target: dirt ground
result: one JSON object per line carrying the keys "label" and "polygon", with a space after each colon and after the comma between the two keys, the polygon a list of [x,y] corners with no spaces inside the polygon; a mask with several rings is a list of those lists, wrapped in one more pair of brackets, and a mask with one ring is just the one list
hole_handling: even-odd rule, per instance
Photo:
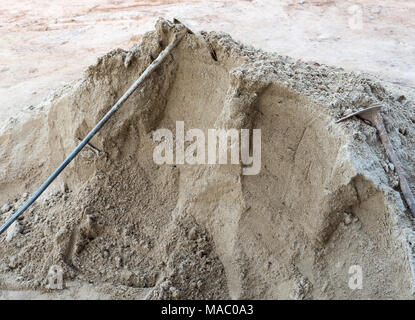
{"label": "dirt ground", "polygon": [[343,67],[348,70],[369,72],[386,80],[406,86],[415,87],[414,57],[415,53],[415,2],[408,0],[387,1],[383,0],[361,0],[355,1],[327,0],[272,0],[242,1],[229,0],[191,1],[159,0],[155,1],[141,0],[110,1],[106,0],[81,0],[67,1],[25,0],[21,1],[1,0],[0,6],[0,123],[11,118],[18,118],[20,112],[27,113],[54,89],[80,77],[83,70],[101,55],[116,47],[127,49],[139,40],[145,32],[151,30],[158,16],[180,18],[195,30],[222,31],[229,33],[236,39],[268,51],[276,52],[306,61],[311,61]]}
{"label": "dirt ground", "polygon": [[[2,12],[1,28],[8,30],[1,39],[2,94],[0,136],[0,223],[4,223],[41,184],[184,26],[156,16],[179,17],[195,30],[218,30],[186,35],[174,51],[127,101],[37,202],[0,237],[0,299],[408,299],[415,293],[415,223],[403,199],[395,166],[389,161],[373,127],[357,118],[336,124],[338,118],[374,104],[381,104],[388,135],[406,169],[410,186],[415,192],[415,130],[413,54],[414,49],[409,18],[415,7],[408,2],[390,2],[292,1],[164,1],[72,2],[71,7],[39,1],[38,5],[9,2]],[[155,129],[169,129],[173,132],[178,121],[184,121],[186,129],[198,128],[206,135],[209,129],[261,128],[261,170],[257,175],[245,176],[243,162],[230,165],[158,164],[153,159]],[[358,289],[350,287],[350,267],[362,267],[363,285]],[[63,290],[51,290],[50,274],[54,270],[65,278]]]}
{"label": "dirt ground", "polygon": [[[412,188],[415,182],[413,153],[415,148],[413,96],[388,88],[374,78],[315,63],[306,63],[273,53],[266,53],[235,41],[228,34],[212,32],[199,35],[187,34],[174,52],[123,106],[83,151],[27,213],[14,223],[0,239],[0,255],[6,258],[0,262],[0,299],[25,298],[202,299],[410,299],[415,286],[414,234],[413,221],[402,199],[395,170],[386,157],[374,128],[357,119],[338,124],[333,119],[376,103],[381,103],[390,138],[405,166]],[[116,49],[108,53],[87,69],[83,78],[60,90],[30,119],[7,126],[0,135],[0,223],[4,223],[86,134],[180,29],[180,25],[159,19],[155,31],[146,34],[141,43],[129,50]],[[154,131],[159,128],[174,130],[177,121],[184,121],[186,128],[198,128],[206,133],[209,128],[261,128],[261,170],[257,175],[243,176],[243,163],[228,165],[156,164],[153,159]],[[351,288],[348,281],[350,267],[358,265],[364,270],[364,285],[358,291]],[[64,291],[49,291],[49,273],[58,267],[66,282]]]}

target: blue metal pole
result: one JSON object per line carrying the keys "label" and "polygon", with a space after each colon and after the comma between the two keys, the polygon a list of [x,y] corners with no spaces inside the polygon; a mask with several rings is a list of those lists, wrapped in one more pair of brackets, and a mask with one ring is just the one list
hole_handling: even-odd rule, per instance
{"label": "blue metal pole", "polygon": [[175,36],[173,41],[167,46],[134,83],[107,113],[71,153],[62,163],[41,186],[0,228],[0,235],[21,215],[32,205],[49,186],[89,142],[119,108],[131,95],[147,78],[165,59],[181,40],[185,33],[180,33]]}

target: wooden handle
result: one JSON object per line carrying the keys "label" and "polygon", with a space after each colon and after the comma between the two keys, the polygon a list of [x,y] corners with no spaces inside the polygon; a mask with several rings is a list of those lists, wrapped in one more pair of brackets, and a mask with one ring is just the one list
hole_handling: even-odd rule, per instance
{"label": "wooden handle", "polygon": [[397,173],[399,177],[400,187],[405,199],[407,204],[411,211],[413,216],[415,217],[415,199],[413,195],[407,180],[405,172],[400,161],[393,148],[387,135],[386,128],[385,128],[383,119],[379,113],[376,113],[373,118],[373,125],[375,125],[382,143],[385,148],[387,155],[390,160],[394,165]]}

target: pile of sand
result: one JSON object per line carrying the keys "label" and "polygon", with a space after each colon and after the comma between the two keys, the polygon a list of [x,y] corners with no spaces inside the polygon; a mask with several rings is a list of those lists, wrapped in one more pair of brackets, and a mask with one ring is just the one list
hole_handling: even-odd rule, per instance
{"label": "pile of sand", "polygon": [[[409,182],[415,187],[415,159],[409,156],[415,150],[414,101],[408,94],[402,95],[369,77],[326,66],[295,61],[289,58],[263,52],[236,42],[227,35],[212,32],[186,36],[171,56],[127,102],[91,142],[94,148],[86,147],[48,192],[0,240],[0,298],[16,297],[17,292],[30,292],[29,297],[65,298],[67,290],[78,293],[70,297],[162,299],[226,298],[319,299],[346,298],[410,298],[414,282],[413,244],[415,240],[412,222],[400,193],[396,175],[372,127],[358,120],[335,124],[335,118],[378,101],[386,106],[383,112],[391,140],[409,174]],[[34,110],[32,119],[6,124],[0,135],[0,203],[4,203],[0,217],[1,224],[39,185],[101,118],[167,44],[175,27],[160,19],[155,30],[129,51],[113,50],[86,71],[84,78],[58,91],[47,101]],[[243,176],[241,165],[156,165],[153,160],[153,131],[159,128],[175,129],[176,121],[184,121],[186,128],[260,128],[262,132],[262,166],[259,176]],[[62,266],[67,289],[61,291],[46,290],[48,269],[55,265]],[[362,265],[364,278],[362,290],[351,290],[348,285],[351,265]],[[208,46],[215,51],[218,62],[211,57]]]}

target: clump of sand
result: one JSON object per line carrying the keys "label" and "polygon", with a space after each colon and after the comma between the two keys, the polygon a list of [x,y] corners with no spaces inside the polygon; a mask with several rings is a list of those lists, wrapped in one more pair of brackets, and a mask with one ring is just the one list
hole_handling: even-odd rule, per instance
{"label": "clump of sand", "polygon": [[[414,161],[409,155],[415,151],[414,100],[410,93],[403,94],[369,77],[322,65],[308,64],[240,44],[225,34],[212,32],[186,36],[171,56],[123,106],[91,142],[94,147],[86,147],[48,192],[0,240],[0,297],[96,298],[181,299],[263,298],[270,299],[411,298],[414,279],[413,224],[400,193],[396,175],[372,127],[356,119],[335,125],[336,118],[378,101],[387,107],[382,111],[392,142],[408,172],[410,184],[415,186]],[[0,137],[0,179],[1,223],[7,218],[38,185],[64,158],[126,90],[168,43],[175,26],[160,19],[155,30],[129,51],[118,49],[110,52],[88,69],[82,79],[61,89],[40,107],[35,117],[3,127]],[[184,121],[186,128],[260,128],[262,132],[262,165],[260,175],[243,177],[241,165],[156,165],[153,160],[153,131],[159,128],[174,130],[176,121]],[[62,291],[46,290],[48,270],[55,264],[63,269],[66,288]],[[362,290],[351,290],[348,286],[351,265],[362,265],[364,278]],[[214,60],[208,48],[214,50],[218,61]]]}

